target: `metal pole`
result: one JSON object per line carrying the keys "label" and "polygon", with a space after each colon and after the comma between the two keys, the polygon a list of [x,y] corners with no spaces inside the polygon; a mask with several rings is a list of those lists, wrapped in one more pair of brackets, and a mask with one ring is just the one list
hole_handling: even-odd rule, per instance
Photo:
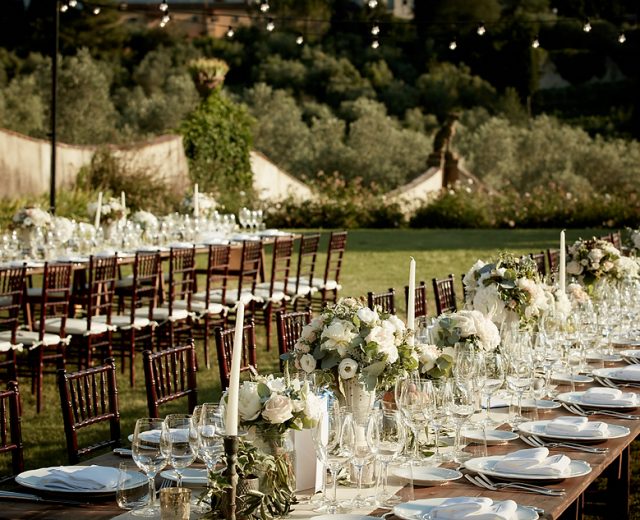
{"label": "metal pole", "polygon": [[55,0],[54,5],[55,9],[54,18],[54,38],[52,54],[51,81],[51,151],[50,180],[50,212],[55,215],[56,205],[56,143],[57,139],[56,130],[57,94],[57,77],[59,41],[59,24],[60,0]]}

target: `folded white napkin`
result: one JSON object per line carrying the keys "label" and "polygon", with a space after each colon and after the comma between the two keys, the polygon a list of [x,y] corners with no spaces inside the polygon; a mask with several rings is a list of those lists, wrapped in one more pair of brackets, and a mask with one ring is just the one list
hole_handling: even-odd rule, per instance
{"label": "folded white napkin", "polygon": [[111,491],[116,489],[118,480],[119,470],[115,468],[92,465],[93,466],[72,466],[52,468],[47,475],[42,478],[41,482],[49,488],[67,491]]}
{"label": "folded white napkin", "polygon": [[609,404],[623,406],[637,406],[638,402],[636,394],[632,392],[623,392],[619,389],[598,387],[593,387],[584,392],[581,398],[581,402],[592,404]]}
{"label": "folded white napkin", "polygon": [[[505,399],[498,397],[495,397],[495,396],[491,398],[491,409],[508,407],[509,405],[509,401]],[[483,398],[482,401],[482,408],[485,409],[487,408],[488,400],[488,398]]]}
{"label": "folded white napkin", "polygon": [[187,248],[187,249],[195,247],[193,242],[173,242],[169,244],[169,247],[174,248],[179,248],[177,249],[184,248],[182,249]]}
{"label": "folded white napkin", "polygon": [[554,478],[559,478],[568,473],[571,460],[564,455],[548,456],[549,452],[548,448],[533,448],[529,449],[519,450],[510,454],[506,455],[494,465],[493,470],[501,472],[527,475],[546,476]]}
{"label": "folded white napkin", "polygon": [[545,433],[549,435],[569,435],[577,437],[592,437],[599,438],[608,436],[608,427],[606,423],[595,421],[590,421],[585,417],[579,417],[564,416],[555,419],[546,424]]}
{"label": "folded white napkin", "polygon": [[517,519],[517,504],[510,500],[494,502],[488,498],[457,497],[445,500],[441,505],[433,508],[429,513],[431,518],[435,520],[457,520],[461,519],[478,520],[513,520]]}
{"label": "folded white napkin", "polygon": [[640,365],[631,365],[611,372],[611,377],[625,380],[636,381],[640,381]]}

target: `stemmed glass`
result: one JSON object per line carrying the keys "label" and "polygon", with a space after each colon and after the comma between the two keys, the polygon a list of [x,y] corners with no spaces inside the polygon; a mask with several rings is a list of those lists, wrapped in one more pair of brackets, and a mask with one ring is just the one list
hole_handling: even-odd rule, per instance
{"label": "stemmed glass", "polygon": [[465,384],[457,383],[452,389],[452,396],[451,411],[455,427],[454,462],[461,462],[468,459],[469,453],[465,455],[460,448],[460,433],[463,425],[473,415],[475,408],[473,394],[473,384],[469,381]]}
{"label": "stemmed glass", "polygon": [[440,431],[445,424],[451,413],[452,389],[451,381],[447,379],[432,380],[425,386],[427,414],[435,434],[435,452],[429,461],[438,464],[443,462],[444,458],[440,452],[439,447],[440,436],[439,435]]}
{"label": "stemmed glass", "polygon": [[324,511],[329,514],[334,514],[343,513],[347,511],[345,507],[337,501],[337,479],[338,473],[341,468],[352,455],[341,443],[342,425],[343,420],[338,401],[334,400],[328,407],[327,413],[322,415],[317,425],[312,432],[317,457],[331,472],[333,484],[332,493],[332,499],[327,502],[322,506]]}
{"label": "stemmed glass", "polygon": [[366,430],[366,423],[368,419],[368,414],[347,411],[343,413],[344,417],[342,425],[341,444],[343,452],[352,453],[351,465],[355,467],[357,474],[357,486],[358,492],[356,496],[350,501],[350,505],[355,508],[363,507],[372,503],[362,496],[362,490],[363,468],[373,459],[373,454],[366,440],[365,434]]}
{"label": "stemmed glass", "polygon": [[486,352],[481,355],[481,360],[479,364],[479,369],[483,376],[483,385],[482,387],[483,401],[486,406],[484,420],[485,424],[490,425],[494,422],[490,415],[491,405],[491,400],[496,391],[503,387],[505,379],[505,370],[504,361],[502,355],[495,351],[493,352]]}
{"label": "stemmed glass", "polygon": [[411,429],[414,439],[411,460],[412,464],[417,464],[421,463],[419,451],[419,441],[420,431],[424,429],[428,422],[427,407],[427,398],[425,386],[429,386],[429,381],[409,378],[400,382],[400,389],[399,408],[407,425]]}
{"label": "stemmed glass", "polygon": [[198,452],[198,433],[196,427],[193,422],[191,415],[181,414],[170,414],[164,419],[161,438],[161,442],[166,450],[169,464],[174,468],[177,476],[177,486],[182,487],[183,470],[194,462]]}
{"label": "stemmed glass", "polygon": [[159,513],[159,506],[156,501],[155,476],[167,465],[167,454],[163,449],[160,440],[163,423],[162,419],[152,418],[140,418],[136,422],[132,444],[132,457],[136,465],[147,475],[149,484],[149,499],[146,507],[132,511],[133,515],[150,517],[155,516]]}
{"label": "stemmed glass", "polygon": [[512,420],[512,424],[518,425],[522,420],[522,397],[525,392],[530,389],[533,382],[534,372],[533,363],[529,356],[525,356],[523,352],[518,353],[520,354],[510,356],[508,363],[506,379],[508,388],[517,395],[517,409],[516,416]]}
{"label": "stemmed glass", "polygon": [[382,473],[381,477],[382,487],[376,494],[376,503],[382,507],[392,507],[400,502],[401,498],[388,491],[388,464],[393,461],[402,450],[405,443],[405,431],[400,412],[393,410],[374,410],[368,420],[366,432],[366,440],[373,454],[382,465]]}
{"label": "stemmed glass", "polygon": [[215,403],[204,403],[201,408],[197,424],[198,438],[198,454],[205,464],[209,475],[213,472],[224,451],[222,437],[225,431],[224,422],[224,408]]}

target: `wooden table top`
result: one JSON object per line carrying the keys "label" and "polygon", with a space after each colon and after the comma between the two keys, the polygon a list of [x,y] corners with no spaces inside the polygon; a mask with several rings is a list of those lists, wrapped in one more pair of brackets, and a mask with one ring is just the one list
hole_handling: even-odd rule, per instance
{"label": "wooden table top", "polygon": [[[627,448],[640,432],[640,420],[627,420],[598,415],[591,418],[628,427],[631,433],[627,437],[599,442],[597,446],[610,448],[607,454],[595,454],[559,449],[551,449],[551,453],[565,453],[573,459],[579,459],[589,462],[593,472],[583,477],[567,479],[548,487],[566,489],[566,495],[561,497],[553,497],[514,491],[493,492],[476,487],[464,479],[438,487],[415,487],[415,499],[442,497],[467,496],[483,496],[498,500],[512,499],[520,504],[535,506],[545,510],[544,519],[556,520],[575,503],[590,484],[611,464],[615,464]],[[69,506],[11,501],[0,498],[0,518],[9,518],[17,520],[30,518],[37,519],[110,519],[124,513],[116,504],[114,498],[93,502],[86,506]],[[530,447],[519,439],[504,445],[493,445],[488,447],[488,455],[497,455]],[[124,459],[110,453],[92,459],[83,463],[116,466]],[[540,420],[549,419],[569,413],[562,408],[540,412]],[[309,516],[298,511],[295,518],[308,518],[318,514],[309,512]],[[388,510],[377,510],[372,514],[379,516]],[[22,491],[31,491],[23,488],[17,489],[15,485],[12,489]]]}

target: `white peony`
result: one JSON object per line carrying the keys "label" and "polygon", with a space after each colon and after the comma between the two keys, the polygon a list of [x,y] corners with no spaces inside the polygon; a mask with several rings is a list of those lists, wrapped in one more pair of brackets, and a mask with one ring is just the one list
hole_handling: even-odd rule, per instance
{"label": "white peony", "polygon": [[398,358],[398,351],[395,345],[395,326],[385,320],[380,326],[377,326],[372,329],[365,339],[365,343],[374,343],[378,346],[377,351],[382,354],[386,355],[386,360],[388,364],[394,363]]}
{"label": "white peony", "polygon": [[401,320],[395,315],[390,315],[388,319],[386,321],[393,325],[395,329],[395,332],[398,333],[402,334],[405,332],[406,328],[405,323]]}
{"label": "white peony", "polygon": [[368,326],[372,326],[379,321],[379,317],[377,312],[367,307],[363,307],[357,311],[357,315],[360,321]]}
{"label": "white peony", "polygon": [[275,377],[271,374],[262,380],[268,387],[272,392],[282,392],[286,391],[287,387],[287,383],[283,377]]}
{"label": "white peony", "polygon": [[345,380],[353,378],[356,375],[358,367],[358,363],[354,360],[350,358],[345,358],[338,364],[338,372],[340,377]]}
{"label": "white peony", "polygon": [[599,263],[603,257],[604,255],[603,251],[597,248],[595,248],[590,251],[589,250],[588,256],[591,261],[595,264]]}
{"label": "white peony", "polygon": [[477,311],[471,311],[471,317],[473,318],[477,336],[481,347],[486,351],[492,351],[496,349],[500,343],[500,336],[499,331],[495,324],[481,313]]}
{"label": "white peony", "polygon": [[305,416],[314,421],[318,421],[322,415],[323,409],[325,409],[323,400],[312,392],[309,392],[306,396],[304,411]]}
{"label": "white peony", "polygon": [[358,334],[356,329],[353,324],[345,320],[335,319],[322,331],[321,338],[323,339],[322,348],[324,350],[337,350],[341,357],[345,356],[350,343]]}
{"label": "white peony", "polygon": [[264,409],[262,412],[262,417],[269,422],[273,424],[282,424],[293,417],[293,408],[291,399],[281,394],[273,394],[266,402],[264,405]]}
{"label": "white peony", "polygon": [[623,256],[618,259],[616,263],[616,269],[618,273],[621,278],[634,278],[638,277],[639,271],[639,267],[638,262],[634,258],[628,257]]}
{"label": "white peony", "polygon": [[602,268],[604,272],[608,272],[612,270],[615,266],[615,264],[611,261],[607,260],[602,263]]}
{"label": "white peony", "polygon": [[435,367],[435,361],[440,357],[440,352],[437,346],[433,345],[417,345],[416,348],[418,354],[418,358],[420,365],[420,369],[423,374]]}
{"label": "white peony", "polygon": [[239,416],[242,421],[250,421],[256,419],[259,415],[262,408],[261,400],[257,388],[257,383],[252,381],[244,381],[239,389],[238,402],[238,408]]}
{"label": "white peony", "polygon": [[460,338],[464,338],[476,335],[477,331],[476,332],[475,321],[473,315],[473,313],[478,311],[463,310],[451,315],[453,322],[455,327],[459,329]]}
{"label": "white peony", "polygon": [[581,274],[583,272],[584,268],[579,262],[575,261],[571,261],[567,263],[566,268],[566,272],[571,275],[575,275],[577,276]]}
{"label": "white peony", "polygon": [[300,367],[304,372],[308,373],[312,373],[316,368],[316,361],[313,355],[306,353],[301,356],[299,360]]}

